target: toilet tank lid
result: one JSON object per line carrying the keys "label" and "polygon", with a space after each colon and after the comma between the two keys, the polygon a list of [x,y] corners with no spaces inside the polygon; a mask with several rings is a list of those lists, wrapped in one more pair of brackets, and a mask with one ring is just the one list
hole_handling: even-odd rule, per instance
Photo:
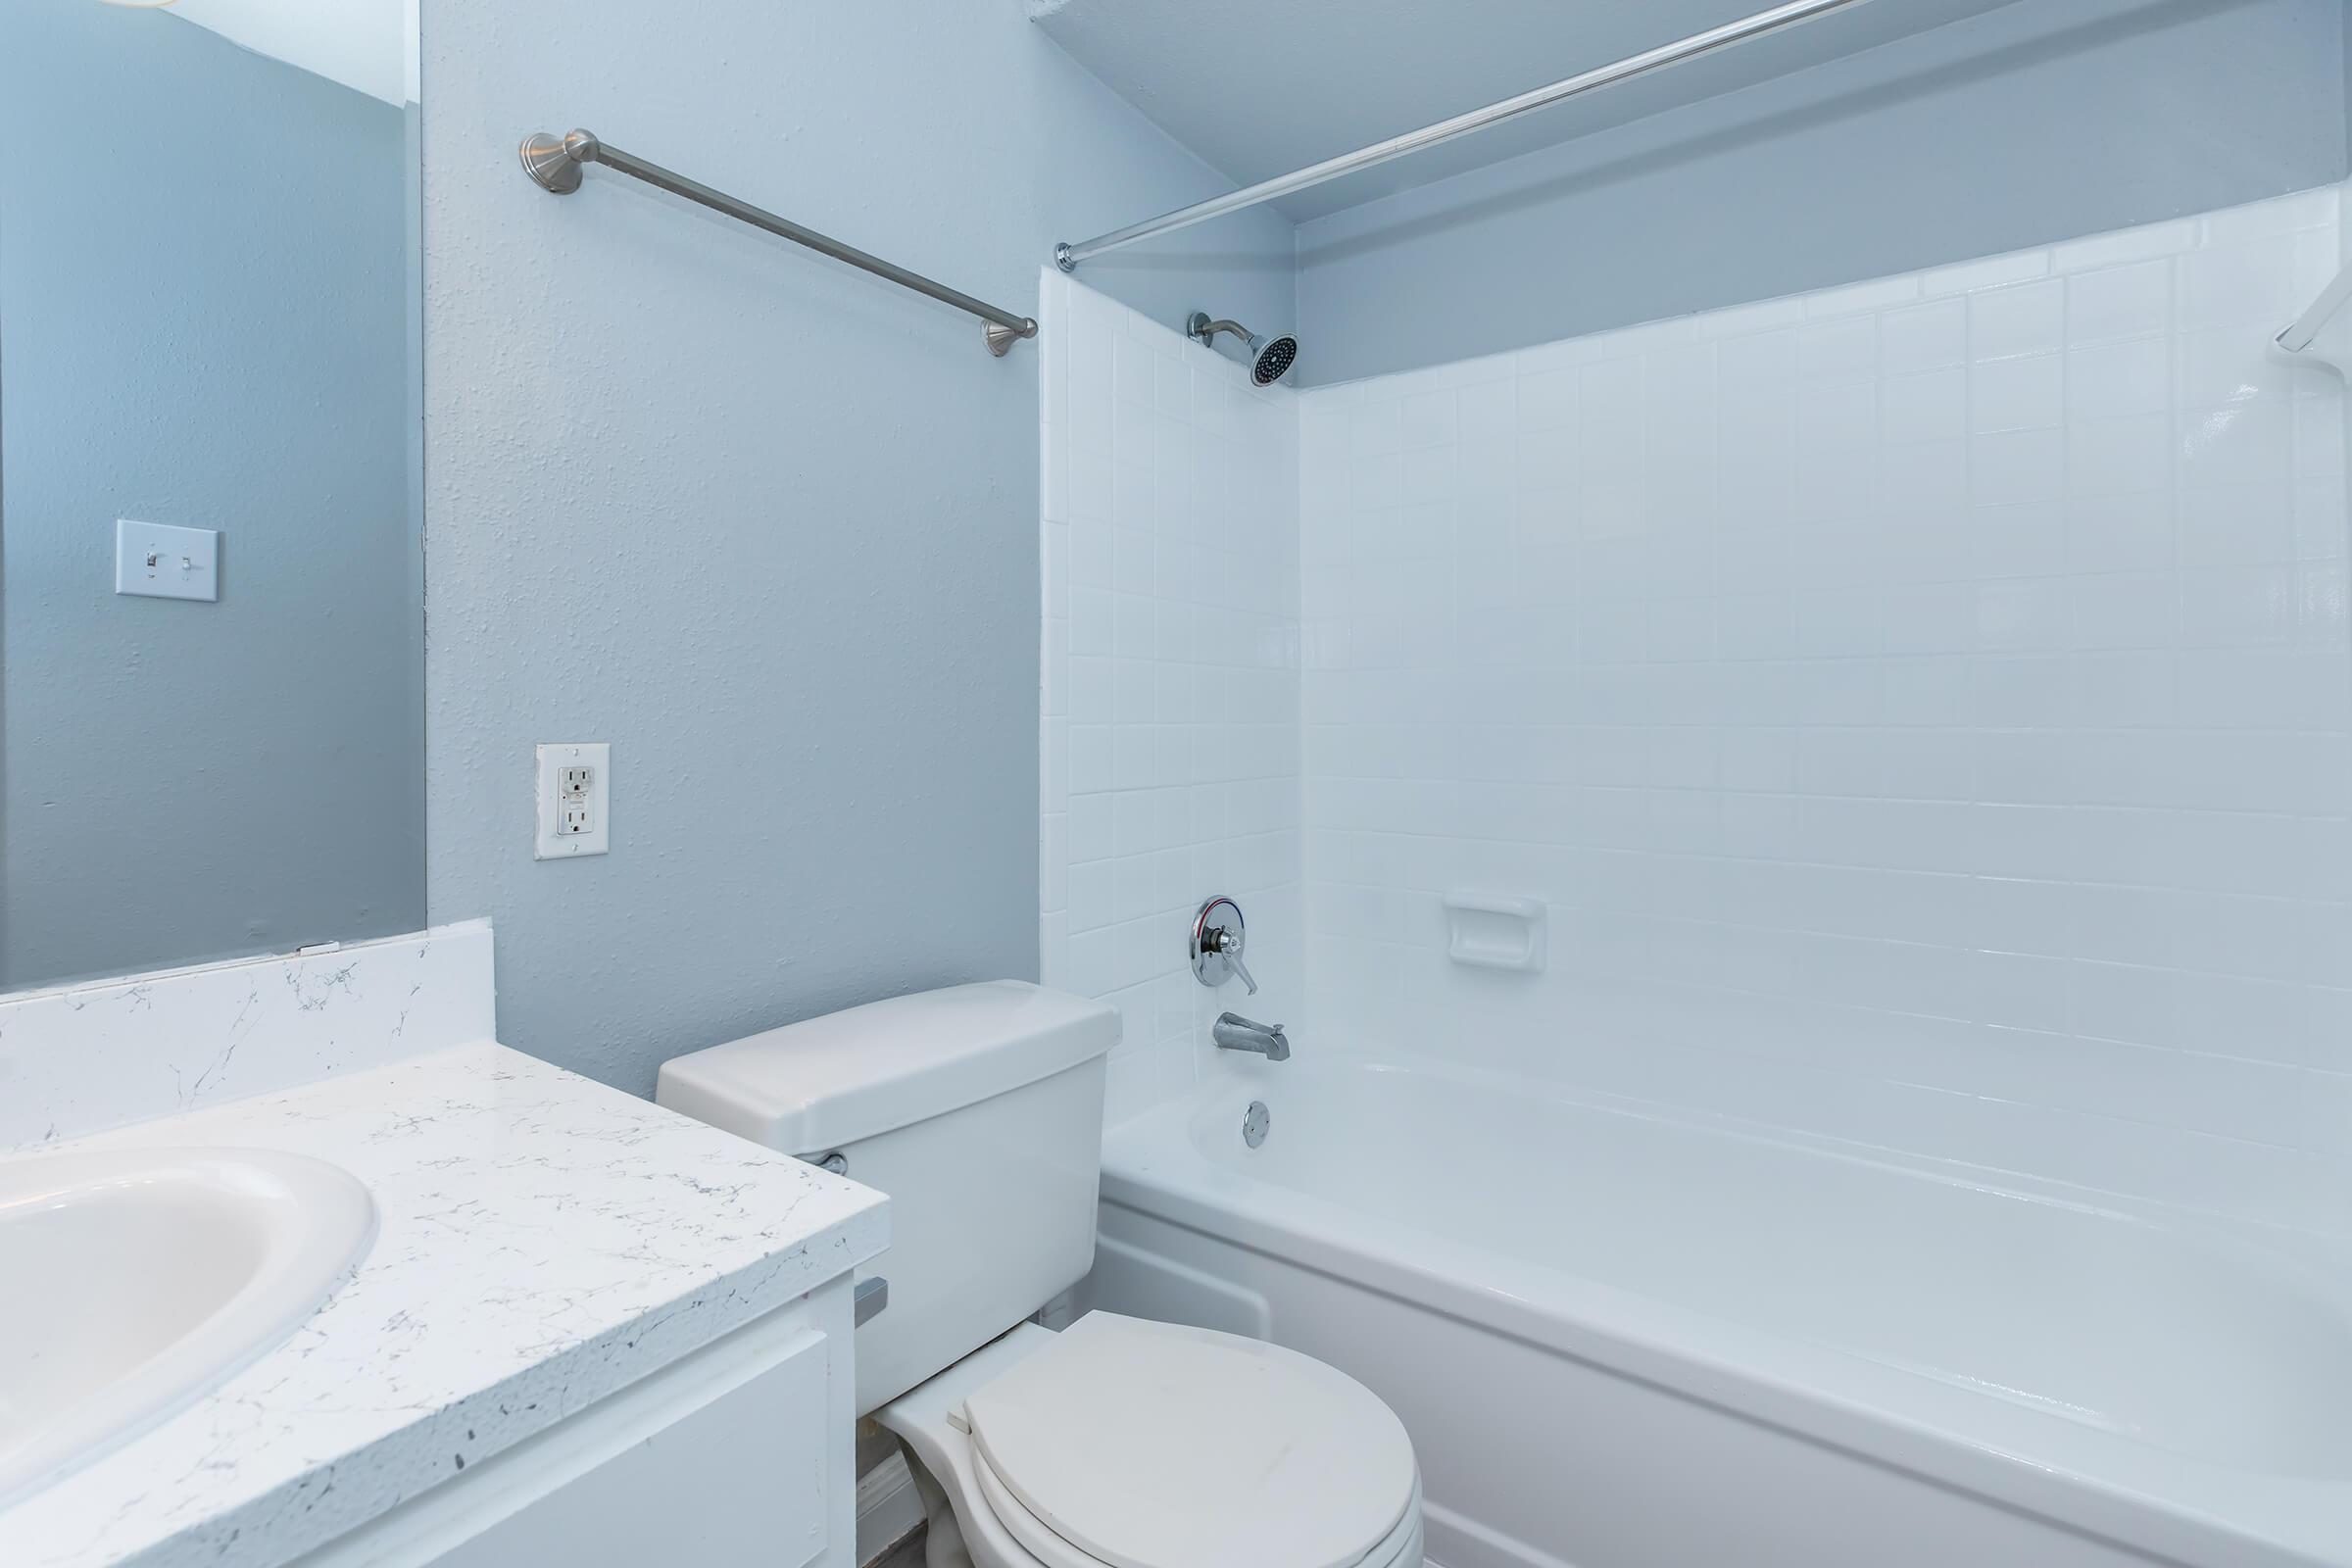
{"label": "toilet tank lid", "polygon": [[657,1102],[796,1156],[818,1154],[1022,1087],[1106,1054],[1120,1039],[1121,1015],[1108,1005],[1025,982],[1008,980],[970,984],[898,997],[807,1020],[673,1058],[660,1068]]}

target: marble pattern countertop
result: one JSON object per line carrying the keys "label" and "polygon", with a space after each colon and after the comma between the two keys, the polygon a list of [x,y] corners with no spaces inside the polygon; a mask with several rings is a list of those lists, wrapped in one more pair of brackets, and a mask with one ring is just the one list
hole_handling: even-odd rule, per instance
{"label": "marble pattern countertop", "polygon": [[274,1568],[831,1279],[887,1245],[886,1200],[876,1193],[501,1047],[482,1043],[76,1140],[63,1150],[220,1146],[292,1151],[339,1163],[369,1186],[379,1209],[379,1235],[353,1277],[286,1343],[144,1435],[0,1512],[0,1561],[13,1567]]}

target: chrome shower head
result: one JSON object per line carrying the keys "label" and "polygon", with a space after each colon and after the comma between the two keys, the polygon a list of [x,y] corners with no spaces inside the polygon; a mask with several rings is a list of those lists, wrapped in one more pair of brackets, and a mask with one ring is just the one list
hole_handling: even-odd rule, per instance
{"label": "chrome shower head", "polygon": [[1286,374],[1294,363],[1298,351],[1296,337],[1286,334],[1274,338],[1260,348],[1252,369],[1253,381],[1260,386],[1269,386]]}
{"label": "chrome shower head", "polygon": [[1254,384],[1261,387],[1272,385],[1288,372],[1297,358],[1298,344],[1295,336],[1285,334],[1263,341],[1239,323],[1230,319],[1212,319],[1203,312],[1197,312],[1187,320],[1188,335],[1205,345],[1212,345],[1218,333],[1229,333],[1241,339],[1254,354],[1251,373]]}

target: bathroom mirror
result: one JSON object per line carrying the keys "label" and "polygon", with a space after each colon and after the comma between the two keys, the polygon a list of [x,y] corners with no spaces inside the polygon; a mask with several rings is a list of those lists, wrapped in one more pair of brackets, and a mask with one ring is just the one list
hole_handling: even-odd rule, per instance
{"label": "bathroom mirror", "polygon": [[423,925],[419,325],[415,0],[10,0],[0,8],[0,991],[414,929]]}

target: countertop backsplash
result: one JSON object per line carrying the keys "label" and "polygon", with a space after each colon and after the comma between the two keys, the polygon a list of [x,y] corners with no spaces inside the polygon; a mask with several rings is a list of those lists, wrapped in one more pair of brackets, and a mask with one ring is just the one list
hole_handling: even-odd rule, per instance
{"label": "countertop backsplash", "polygon": [[429,1052],[492,1039],[495,1024],[491,928],[473,920],[417,933],[293,955],[251,958],[0,997],[0,1152],[27,1150],[119,1126],[296,1086],[346,1071],[367,1070]]}

